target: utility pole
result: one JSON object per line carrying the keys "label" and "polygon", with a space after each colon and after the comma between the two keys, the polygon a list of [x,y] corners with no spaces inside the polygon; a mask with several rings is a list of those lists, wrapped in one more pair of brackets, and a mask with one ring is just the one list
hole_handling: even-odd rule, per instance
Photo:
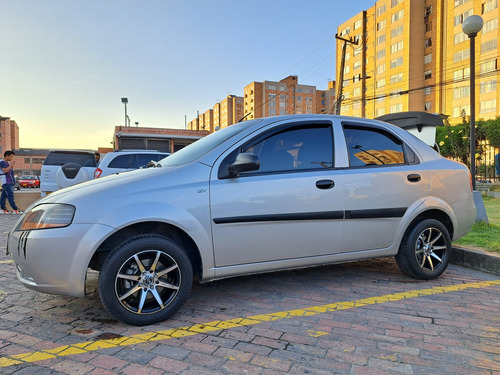
{"label": "utility pole", "polygon": [[359,40],[355,40],[351,37],[348,39],[343,38],[336,34],[334,38],[344,41],[343,48],[342,46],[342,51],[340,71],[339,79],[338,90],[336,105],[336,114],[340,116],[341,110],[342,95],[344,77],[344,73],[345,59],[347,44],[358,45]]}

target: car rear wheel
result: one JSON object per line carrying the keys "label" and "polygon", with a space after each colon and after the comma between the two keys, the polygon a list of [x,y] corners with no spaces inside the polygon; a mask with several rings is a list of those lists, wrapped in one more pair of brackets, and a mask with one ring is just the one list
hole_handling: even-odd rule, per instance
{"label": "car rear wheel", "polygon": [[398,265],[403,272],[412,277],[419,279],[428,280],[436,278],[442,274],[447,267],[450,258],[451,250],[451,238],[447,229],[441,222],[433,219],[426,219],[417,223],[405,233],[398,253],[395,257]]}
{"label": "car rear wheel", "polygon": [[191,289],[193,276],[192,267],[188,257],[179,245],[168,238],[157,235],[139,235],[117,246],[104,263],[100,273],[99,282],[99,290],[102,303],[111,314],[123,322],[134,325],[142,325],[153,324],[165,320],[176,312],[184,303]]}

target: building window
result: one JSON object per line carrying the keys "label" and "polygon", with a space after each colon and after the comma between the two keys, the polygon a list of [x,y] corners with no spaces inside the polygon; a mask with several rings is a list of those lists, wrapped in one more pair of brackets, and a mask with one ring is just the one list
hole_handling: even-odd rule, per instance
{"label": "building window", "polygon": [[376,117],[381,117],[379,116],[385,115],[385,108],[379,108],[377,109],[376,110]]}
{"label": "building window", "polygon": [[404,43],[403,45],[403,41],[400,41],[391,45],[391,53],[394,53],[399,51],[403,49]]}
{"label": "building window", "polygon": [[360,54],[362,50],[362,49],[361,45],[360,47],[354,49],[353,55],[356,56]]}
{"label": "building window", "polygon": [[453,108],[453,115],[451,115],[455,118],[464,117],[470,115],[470,105],[465,105],[463,106],[458,106]]}
{"label": "building window", "polygon": [[385,78],[381,79],[376,81],[376,88],[380,88],[385,86]]}
{"label": "building window", "polygon": [[404,9],[401,9],[401,10],[395,13],[391,16],[391,22],[393,23],[404,18]]}
{"label": "building window", "polygon": [[498,18],[495,18],[491,20],[484,23],[484,25],[482,31],[483,34],[498,29]]}
{"label": "building window", "polygon": [[401,57],[391,60],[390,64],[390,68],[392,69],[402,65],[403,63],[403,57]]}
{"label": "building window", "polygon": [[493,39],[493,40],[488,41],[481,44],[481,53],[490,52],[488,51],[496,50],[497,48],[497,39]]}
{"label": "building window", "polygon": [[270,90],[276,90],[276,86],[274,85],[269,85],[268,88]]}
{"label": "building window", "polygon": [[362,20],[359,20],[355,22],[354,26],[354,30],[355,30],[359,29],[362,25]]}
{"label": "building window", "polygon": [[432,30],[432,21],[429,21],[425,23],[425,32],[428,32]]}
{"label": "building window", "polygon": [[470,77],[470,68],[463,68],[465,69],[460,69],[453,72],[453,79],[454,81],[458,81],[466,79]]}
{"label": "building window", "polygon": [[494,60],[490,60],[483,63],[481,63],[480,70],[481,74],[490,72],[495,71],[497,67],[496,60],[497,59],[492,59]]}
{"label": "building window", "polygon": [[496,79],[494,79],[489,81],[483,82],[480,83],[480,93],[482,93],[495,92],[496,90],[497,83]]}
{"label": "building window", "polygon": [[396,73],[398,74],[391,75],[391,84],[393,84],[401,82],[403,79],[403,73]]}
{"label": "building window", "polygon": [[385,3],[384,5],[383,5],[378,8],[377,9],[376,13],[377,17],[378,17],[384,13],[385,13],[386,9]]}
{"label": "building window", "polygon": [[432,54],[428,54],[424,56],[424,64],[427,64],[432,62]]}
{"label": "building window", "polygon": [[376,71],[377,69],[377,74],[381,74],[385,72],[385,64],[380,64],[382,65],[378,65]]}
{"label": "building window", "polygon": [[353,97],[356,98],[360,96],[361,96],[361,88],[359,87],[355,88],[353,90]]}
{"label": "building window", "polygon": [[402,0],[391,0],[391,7],[394,7],[398,5],[404,1]]}
{"label": "building window", "polygon": [[496,99],[492,99],[492,100],[485,101],[481,101],[480,104],[480,113],[496,112]]}
{"label": "building window", "polygon": [[379,31],[385,28],[386,26],[386,21],[385,19],[377,23],[377,31]]}
{"label": "building window", "polygon": [[432,70],[426,70],[424,73],[424,79],[430,79],[432,76]]}
{"label": "building window", "polygon": [[385,43],[386,39],[386,35],[384,34],[380,36],[377,39],[377,45],[379,45],[383,43]]}
{"label": "building window", "polygon": [[350,34],[350,26],[344,29],[340,32],[340,36],[344,36],[345,35]]}
{"label": "building window", "polygon": [[471,0],[455,0],[454,5],[456,7],[461,5]]}
{"label": "building window", "polygon": [[424,110],[427,111],[431,111],[431,103],[429,100],[428,102],[424,102]]}
{"label": "building window", "polygon": [[403,33],[404,27],[405,26],[401,25],[391,30],[391,38],[397,37]]}
{"label": "building window", "polygon": [[463,42],[467,39],[467,35],[461,31],[460,32],[454,35],[454,43],[455,45]]}
{"label": "building window", "polygon": [[454,88],[453,91],[453,99],[459,99],[470,96],[470,86],[464,86],[462,87]]}
{"label": "building window", "polygon": [[361,67],[361,61],[357,60],[359,61],[354,62],[353,65],[353,70],[358,69]]}
{"label": "building window", "polygon": [[432,38],[430,37],[426,39],[425,38],[424,44],[424,48],[427,48],[432,46]]}
{"label": "building window", "polygon": [[424,17],[429,17],[432,13],[432,4],[431,6],[425,7],[425,10]]}
{"label": "building window", "polygon": [[473,15],[473,9],[471,9],[467,11],[454,17],[454,25],[456,26],[463,23],[465,19],[466,19],[470,16]]}
{"label": "building window", "polygon": [[379,59],[385,57],[385,49],[378,51],[377,54],[377,59]]}
{"label": "building window", "polygon": [[465,49],[455,53],[454,56],[453,62],[456,63],[457,63],[466,59],[469,59],[470,53],[470,49],[468,48]]}
{"label": "building window", "polygon": [[482,14],[489,12],[498,8],[498,0],[489,0],[482,4]]}
{"label": "building window", "polygon": [[431,87],[425,87],[424,90],[424,95],[430,95],[431,93]]}
{"label": "building window", "polygon": [[394,113],[401,112],[403,111],[403,107],[402,103],[398,103],[390,106],[390,113]]}

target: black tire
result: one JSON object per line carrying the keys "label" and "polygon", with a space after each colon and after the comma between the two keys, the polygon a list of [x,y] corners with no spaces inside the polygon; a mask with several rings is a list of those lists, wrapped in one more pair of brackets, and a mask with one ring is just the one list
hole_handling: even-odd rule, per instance
{"label": "black tire", "polygon": [[406,274],[414,278],[425,280],[433,279],[438,277],[444,272],[448,265],[451,253],[451,238],[447,229],[442,223],[434,219],[426,219],[416,223],[413,227],[408,229],[404,236],[398,253],[395,258],[400,269]]}
{"label": "black tire", "polygon": [[158,235],[138,235],[117,246],[110,254],[104,263],[100,272],[99,281],[99,289],[101,301],[107,310],[120,321],[137,326],[152,324],[165,320],[179,310],[184,303],[191,289],[193,278],[192,266],[188,257],[180,246],[168,238]]}

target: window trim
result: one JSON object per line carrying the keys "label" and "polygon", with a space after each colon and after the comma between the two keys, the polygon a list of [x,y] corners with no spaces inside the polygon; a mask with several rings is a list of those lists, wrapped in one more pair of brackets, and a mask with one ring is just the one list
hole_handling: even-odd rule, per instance
{"label": "window trim", "polygon": [[412,165],[417,165],[421,163],[415,151],[403,140],[399,136],[388,129],[370,124],[361,123],[349,121],[342,121],[341,124],[344,140],[345,142],[345,127],[357,128],[363,130],[368,130],[377,132],[384,135],[388,134],[392,137],[398,140],[401,144],[403,151],[405,163],[385,164],[378,164],[359,166],[351,166],[349,151],[347,143],[346,144],[347,159],[349,166],[343,169],[356,169],[377,168],[392,167]]}
{"label": "window trim", "polygon": [[331,135],[332,145],[332,166],[321,168],[314,168],[294,169],[279,171],[267,171],[263,172],[255,171],[240,174],[237,178],[242,178],[258,176],[275,175],[291,173],[312,172],[322,172],[334,170],[340,168],[335,168],[335,135],[334,126],[332,122],[328,120],[315,120],[311,121],[303,121],[291,122],[274,127],[254,136],[240,144],[227,154],[224,157],[218,168],[217,177],[220,180],[230,178],[227,171],[223,170],[232,162],[228,161],[232,158],[236,158],[237,154],[241,153],[243,149],[248,148],[250,144],[256,144],[270,137],[289,130],[290,129],[304,127],[312,127],[319,125],[329,129]]}

